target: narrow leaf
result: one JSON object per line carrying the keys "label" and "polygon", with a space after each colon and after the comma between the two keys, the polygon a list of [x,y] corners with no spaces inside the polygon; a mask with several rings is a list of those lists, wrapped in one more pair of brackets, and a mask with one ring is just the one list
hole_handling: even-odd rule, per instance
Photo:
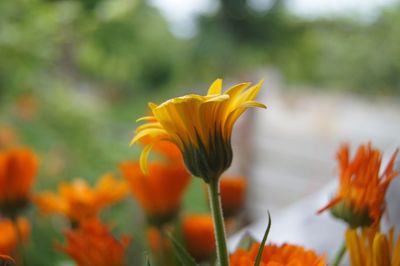
{"label": "narrow leaf", "polygon": [[271,226],[271,217],[269,211],[268,212],[268,225],[263,237],[263,238],[258,251],[254,266],[259,266],[261,261],[262,255],[265,245]]}
{"label": "narrow leaf", "polygon": [[187,266],[197,266],[197,265],[194,259],[182,245],[170,234],[168,234],[168,236],[171,241],[173,245],[175,254],[182,265]]}
{"label": "narrow leaf", "polygon": [[146,266],[151,266],[150,259],[148,255],[146,257]]}
{"label": "narrow leaf", "polygon": [[143,255],[144,257],[145,266],[151,266],[150,257],[147,251],[146,252],[145,251]]}

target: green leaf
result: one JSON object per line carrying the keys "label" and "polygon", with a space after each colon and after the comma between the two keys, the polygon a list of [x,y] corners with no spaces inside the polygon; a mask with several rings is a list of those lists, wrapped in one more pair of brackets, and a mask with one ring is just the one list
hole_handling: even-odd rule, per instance
{"label": "green leaf", "polygon": [[146,250],[143,254],[144,258],[145,266],[151,266],[150,257],[148,252]]}
{"label": "green leaf", "polygon": [[174,251],[181,264],[185,266],[197,266],[197,265],[194,259],[182,245],[170,234],[168,234],[168,236],[172,243],[174,248]]}
{"label": "green leaf", "polygon": [[259,248],[256,259],[254,266],[259,266],[259,263],[260,265],[262,255],[265,245],[270,229],[272,223],[271,222],[271,217],[269,211],[268,212],[268,225]]}

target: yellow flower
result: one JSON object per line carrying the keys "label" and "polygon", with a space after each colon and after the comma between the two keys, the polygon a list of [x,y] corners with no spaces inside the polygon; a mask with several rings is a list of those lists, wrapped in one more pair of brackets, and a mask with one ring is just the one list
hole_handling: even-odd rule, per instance
{"label": "yellow flower", "polygon": [[94,219],[92,220],[85,220],[77,230],[68,230],[65,234],[67,242],[66,246],[56,245],[57,248],[70,256],[75,261],[78,266],[121,266],[125,265],[125,251],[131,239],[131,238],[124,235],[120,241],[114,238],[107,226],[102,224],[99,220]]}
{"label": "yellow flower", "polygon": [[393,154],[385,170],[380,175],[381,159],[381,154],[379,150],[372,148],[371,144],[360,146],[353,160],[349,160],[349,149],[348,145],[343,145],[340,149],[337,155],[340,171],[339,182],[339,188],[335,197],[324,207],[318,211],[319,213],[329,208],[333,215],[345,221],[352,227],[362,227],[369,226],[374,223],[378,223],[385,208],[385,197],[386,191],[390,183],[398,173],[394,171],[394,163],[398,150]]}
{"label": "yellow flower", "polygon": [[394,229],[390,230],[388,234],[384,234],[374,229],[365,229],[359,232],[355,229],[349,229],[346,233],[346,245],[349,252],[350,266],[400,266],[400,235],[395,242],[394,240]]}
{"label": "yellow flower", "polygon": [[159,141],[169,141],[178,146],[184,158],[185,163],[190,172],[195,176],[203,178],[207,183],[212,179],[216,179],[230,166],[232,159],[231,134],[234,124],[241,114],[249,107],[260,107],[264,108],[266,106],[254,100],[257,95],[263,82],[249,88],[250,83],[242,83],[234,86],[221,94],[222,80],[218,79],[210,87],[206,96],[202,96],[193,94],[171,99],[159,105],[150,102],[151,115],[139,119],[138,121],[147,121],[147,123],[137,128],[136,133],[131,142],[133,144],[147,136],[152,136],[154,141],[146,145],[141,155],[141,167],[144,172],[147,172],[147,159],[150,151],[155,143]]}
{"label": "yellow flower", "polygon": [[37,157],[30,149],[20,148],[15,148],[0,152],[0,211],[1,209],[6,216],[15,216],[20,209],[24,208],[29,203],[30,199],[31,188],[34,183],[34,179],[36,175],[38,167],[38,161]]}
{"label": "yellow flower", "polygon": [[[288,244],[284,244],[280,246],[270,244],[265,246],[262,255],[260,266],[326,266],[324,257],[318,257],[314,251],[310,250],[306,250],[304,247],[295,245]],[[234,252],[230,257],[231,266],[250,266],[254,265],[255,261],[260,245],[259,243],[254,243],[249,250],[239,249]]]}
{"label": "yellow flower", "polygon": [[96,217],[102,208],[118,201],[127,195],[128,191],[126,183],[115,179],[111,174],[107,174],[100,179],[94,188],[89,187],[85,180],[81,179],[74,180],[71,184],[63,183],[59,186],[59,193],[57,194],[50,192],[44,192],[38,195],[33,199],[43,213],[57,213],[62,214],[69,218],[74,223],[86,219]]}

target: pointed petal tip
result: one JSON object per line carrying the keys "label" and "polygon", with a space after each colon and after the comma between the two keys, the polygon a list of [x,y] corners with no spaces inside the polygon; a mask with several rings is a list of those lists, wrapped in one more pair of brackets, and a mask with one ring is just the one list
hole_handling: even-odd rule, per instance
{"label": "pointed petal tip", "polygon": [[129,144],[129,148],[130,147],[133,145],[134,145],[135,142],[134,139],[132,139]]}
{"label": "pointed petal tip", "polygon": [[212,95],[217,94],[215,95],[221,94],[222,86],[222,82],[224,81],[220,78],[219,78],[215,80],[211,85],[208,90],[207,96],[208,95]]}
{"label": "pointed petal tip", "polygon": [[157,106],[158,105],[152,102],[149,102],[148,105],[148,107],[152,110],[156,108]]}

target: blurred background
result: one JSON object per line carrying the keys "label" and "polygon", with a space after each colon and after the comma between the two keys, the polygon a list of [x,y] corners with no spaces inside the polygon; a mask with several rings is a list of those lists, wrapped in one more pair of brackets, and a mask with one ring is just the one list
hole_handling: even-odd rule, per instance
{"label": "blurred background", "polygon": [[[214,79],[223,77],[226,87],[237,82],[266,80],[260,99],[269,106],[269,110],[251,112],[239,123],[234,142],[235,150],[244,150],[236,158],[230,173],[249,177],[247,208],[248,223],[264,216],[266,208],[276,214],[300,199],[317,191],[335,177],[335,152],[342,141],[349,141],[354,149],[358,143],[370,141],[385,151],[392,151],[400,142],[400,2],[393,0],[316,1],[312,0],[172,0],[26,0],[10,1],[2,0],[0,6],[0,146],[15,145],[29,146],[39,153],[42,162],[35,191],[54,190],[60,181],[82,176],[92,183],[106,171],[118,174],[117,167],[121,161],[138,158],[140,147],[128,147],[136,125],[135,120],[147,112],[147,101],[159,103],[168,98],[191,92],[203,94]],[[59,222],[55,217],[42,217],[32,212],[34,227],[28,251],[31,265],[61,265],[66,259],[65,255],[53,251],[53,242],[61,237]],[[120,231],[136,235],[144,219],[133,200],[127,200],[105,212],[104,216]],[[207,212],[200,180],[195,180],[186,195],[184,208],[188,211]],[[141,238],[136,237],[130,254],[141,254]]]}

